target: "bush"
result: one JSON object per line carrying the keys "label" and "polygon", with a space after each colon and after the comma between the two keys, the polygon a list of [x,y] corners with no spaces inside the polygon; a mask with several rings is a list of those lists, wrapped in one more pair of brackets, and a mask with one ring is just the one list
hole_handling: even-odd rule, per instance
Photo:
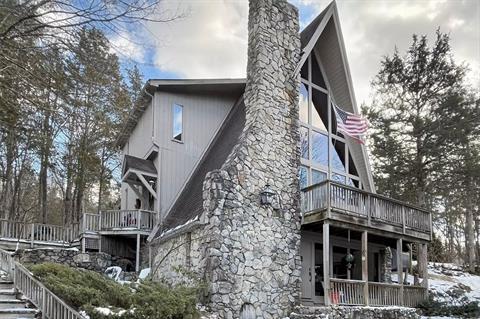
{"label": "bush", "polygon": [[[32,265],[28,267],[37,278],[50,290],[70,305],[79,310],[83,310],[93,319],[104,319],[113,317],[117,319],[140,319],[155,318],[178,319],[193,319],[199,317],[196,305],[198,289],[180,286],[172,287],[159,283],[149,282],[144,282],[133,287],[121,285],[113,280],[95,272],[82,269],[72,268],[64,265],[51,263]],[[120,315],[108,316],[94,309],[98,307],[108,308],[115,312],[124,309]]]}
{"label": "bush", "polygon": [[430,298],[419,305],[419,307],[422,311],[423,315],[430,316],[457,316],[467,318],[480,318],[480,307],[478,301],[470,301],[467,299],[460,300],[460,304],[452,305],[434,300],[430,295]]}

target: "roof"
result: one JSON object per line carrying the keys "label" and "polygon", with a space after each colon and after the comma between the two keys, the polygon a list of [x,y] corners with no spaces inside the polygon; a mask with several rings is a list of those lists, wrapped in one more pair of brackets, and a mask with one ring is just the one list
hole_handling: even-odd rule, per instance
{"label": "roof", "polygon": [[122,173],[124,176],[126,172],[130,169],[138,170],[138,171],[150,174],[152,174],[156,175],[157,171],[152,161],[136,157],[129,155],[125,155],[123,165],[123,169]]}
{"label": "roof", "polygon": [[233,107],[203,157],[200,161],[191,177],[168,213],[161,228],[157,230],[155,237],[168,230],[184,224],[203,213],[203,184],[206,174],[211,171],[216,169],[220,169],[235,145],[236,145],[239,137],[243,130],[245,122],[245,107],[242,97],[238,103]]}
{"label": "roof", "polygon": [[213,94],[243,91],[247,80],[243,78],[219,78],[217,79],[152,79],[148,80],[141,92],[139,97],[130,113],[126,122],[116,142],[117,147],[122,148],[124,147],[142,115],[150,104],[152,97],[156,91],[168,90],[169,91],[179,91],[184,93],[193,92],[200,92]]}

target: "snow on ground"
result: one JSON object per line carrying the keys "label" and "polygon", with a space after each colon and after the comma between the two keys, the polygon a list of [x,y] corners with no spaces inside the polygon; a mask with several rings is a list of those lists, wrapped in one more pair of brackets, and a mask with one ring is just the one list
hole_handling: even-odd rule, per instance
{"label": "snow on ground", "polygon": [[429,286],[430,292],[436,300],[452,303],[457,303],[463,298],[469,301],[476,301],[480,302],[480,276],[473,275],[465,272],[458,266],[451,264],[429,263]]}

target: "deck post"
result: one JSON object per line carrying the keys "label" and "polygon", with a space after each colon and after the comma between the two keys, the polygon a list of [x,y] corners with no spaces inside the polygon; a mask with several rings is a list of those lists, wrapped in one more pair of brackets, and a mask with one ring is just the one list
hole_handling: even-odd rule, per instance
{"label": "deck post", "polygon": [[326,220],[323,225],[323,268],[324,274],[323,272],[324,282],[324,302],[326,306],[330,305],[330,250],[329,235],[330,225]]}
{"label": "deck post", "polygon": [[419,274],[422,279],[422,286],[426,288],[428,288],[428,261],[427,244],[417,243],[418,249],[418,266]]}
{"label": "deck post", "polygon": [[35,225],[33,222],[31,225],[31,241],[30,246],[31,244],[31,249],[35,248],[34,247],[34,241],[35,229]]}
{"label": "deck post", "polygon": [[135,271],[138,272],[140,271],[140,233],[137,233],[136,240],[136,258]]}
{"label": "deck post", "polygon": [[403,277],[403,260],[402,256],[403,248],[403,242],[401,238],[397,239],[397,271],[398,283],[400,286],[400,303],[402,307],[404,304],[404,298]]}
{"label": "deck post", "polygon": [[367,231],[363,231],[361,236],[362,258],[362,281],[364,281],[364,299],[365,305],[369,306],[369,298],[368,277],[368,233]]}

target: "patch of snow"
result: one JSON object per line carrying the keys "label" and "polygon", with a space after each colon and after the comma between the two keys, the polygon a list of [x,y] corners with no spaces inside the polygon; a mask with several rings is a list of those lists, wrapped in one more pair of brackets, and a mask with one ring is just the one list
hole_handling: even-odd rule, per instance
{"label": "patch of snow", "polygon": [[117,266],[113,266],[107,268],[104,273],[110,278],[113,279],[118,282],[120,281],[120,276],[122,272],[122,268]]}
{"label": "patch of snow", "polygon": [[180,229],[185,227],[194,222],[199,220],[199,216],[195,216],[195,217],[189,220],[183,224],[177,226],[173,228],[167,230],[161,233],[159,237],[162,237],[168,234],[173,233]]}
{"label": "patch of snow", "polygon": [[143,280],[147,278],[150,274],[151,270],[151,268],[144,268],[146,269],[142,269],[139,274],[138,278],[141,280]]}

